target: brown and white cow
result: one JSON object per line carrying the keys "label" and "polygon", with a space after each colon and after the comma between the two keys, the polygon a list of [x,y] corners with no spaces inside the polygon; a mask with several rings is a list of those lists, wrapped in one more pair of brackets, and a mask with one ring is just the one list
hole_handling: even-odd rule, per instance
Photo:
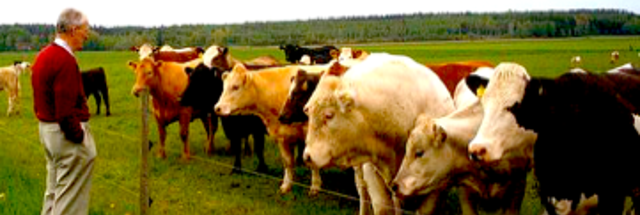
{"label": "brown and white cow", "polygon": [[205,65],[210,68],[217,67],[221,68],[224,71],[231,71],[236,65],[241,64],[247,69],[252,70],[261,69],[271,67],[277,67],[281,65],[276,58],[272,56],[263,56],[247,61],[242,61],[230,55],[228,48],[223,46],[213,45],[206,49],[203,55],[203,61]]}
{"label": "brown and white cow", "polygon": [[166,45],[162,47],[162,48],[145,43],[139,47],[132,47],[131,50],[138,52],[140,61],[141,60],[147,57],[151,57],[156,61],[165,61],[178,62],[183,63],[191,61],[201,57],[204,52],[204,49],[200,47],[187,47],[180,49],[175,49],[171,47]]}
{"label": "brown and white cow", "polygon": [[332,56],[333,58],[338,60],[338,62],[341,62],[347,60],[356,60],[360,61],[363,60],[367,57],[368,57],[370,53],[366,51],[357,49],[353,49],[349,47],[345,47],[341,48],[341,51],[338,56]]}
{"label": "brown and white cow", "polygon": [[[314,166],[327,167],[331,165],[354,168],[356,172],[356,181],[361,199],[361,213],[366,212],[372,204],[375,214],[393,214],[398,203],[393,197],[392,192],[388,187],[400,166],[404,154],[406,141],[418,115],[425,113],[433,117],[442,117],[454,111],[454,105],[450,94],[437,75],[428,68],[408,57],[383,53],[376,53],[370,55],[360,63],[352,66],[342,77],[330,76],[323,77],[305,107],[305,112],[309,117],[309,129],[306,140],[305,160]],[[360,187],[366,187],[366,193],[361,192]],[[366,202],[370,196],[371,203]]]}
{"label": "brown and white cow", "polygon": [[[260,117],[266,126],[269,134],[274,137],[280,150],[280,154],[283,160],[284,170],[284,177],[282,185],[280,187],[280,192],[284,194],[290,192],[293,184],[294,170],[295,165],[293,151],[295,144],[299,143],[303,143],[305,137],[307,125],[306,123],[283,124],[278,119],[280,109],[287,98],[287,94],[291,84],[291,77],[295,75],[299,69],[297,66],[291,66],[270,68],[249,72],[243,64],[237,63],[229,73],[224,73],[222,77],[224,84],[223,92],[218,102],[215,106],[216,113],[221,116],[238,115],[256,115]],[[310,195],[314,195],[319,192],[321,184],[319,169],[312,167],[312,186],[310,191]]]}
{"label": "brown and white cow", "polygon": [[131,91],[133,95],[138,96],[142,90],[148,89],[151,97],[153,108],[153,114],[156,120],[159,132],[160,146],[158,153],[159,157],[166,158],[166,153],[164,148],[166,137],[166,127],[172,123],[178,121],[180,125],[180,134],[183,144],[183,149],[182,158],[186,160],[190,159],[189,143],[188,139],[190,122],[197,117],[201,120],[207,133],[207,140],[208,144],[205,150],[208,154],[212,153],[214,148],[213,137],[217,128],[217,123],[212,123],[211,114],[212,110],[201,110],[180,105],[179,98],[186,89],[188,82],[188,77],[185,71],[185,67],[194,67],[202,61],[198,59],[187,63],[183,63],[156,61],[150,58],[145,58],[138,62],[129,61],[128,65],[134,72],[136,76],[136,81]]}
{"label": "brown and white cow", "polygon": [[20,88],[21,88],[19,80],[19,75],[22,70],[22,64],[18,63],[14,63],[16,64],[9,66],[0,68],[0,91],[5,90],[8,94],[8,105],[7,116],[16,115],[20,113],[19,109],[19,105],[20,101],[19,100]]}
{"label": "brown and white cow", "polygon": [[610,64],[614,64],[618,61],[619,57],[619,53],[618,51],[614,51],[611,53],[610,60]]}

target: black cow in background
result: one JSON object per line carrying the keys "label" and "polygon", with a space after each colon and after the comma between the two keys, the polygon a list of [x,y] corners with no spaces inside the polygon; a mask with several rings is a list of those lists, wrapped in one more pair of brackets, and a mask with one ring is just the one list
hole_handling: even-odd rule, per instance
{"label": "black cow in background", "polygon": [[109,100],[108,87],[106,81],[106,76],[103,68],[98,66],[98,68],[94,68],[84,71],[81,73],[85,95],[87,99],[92,95],[93,95],[96,102],[96,115],[100,115],[101,98],[103,98],[105,102],[106,110],[106,116],[111,116]]}
{"label": "black cow in background", "polygon": [[[185,71],[189,76],[189,83],[180,101],[182,106],[191,106],[195,109],[200,109],[209,110],[213,117],[214,123],[217,123],[217,118],[214,109],[215,104],[217,103],[223,91],[223,86],[222,75],[224,71],[220,68],[216,67],[210,68],[201,63],[195,68],[186,68]],[[241,168],[241,146],[243,141],[248,141],[249,134],[253,136],[255,153],[259,161],[257,172],[266,172],[268,169],[264,160],[264,148],[265,136],[267,132],[265,125],[259,117],[254,115],[244,115],[240,116],[232,116],[220,117],[225,136],[229,139],[232,151],[236,155],[233,173],[239,173]]]}
{"label": "black cow in background", "polygon": [[325,64],[332,60],[331,52],[339,52],[338,48],[329,45],[315,48],[300,47],[299,45],[294,45],[289,44],[285,45],[280,45],[279,48],[285,52],[286,61],[294,64],[298,64],[303,55],[308,55],[311,59],[311,64]]}

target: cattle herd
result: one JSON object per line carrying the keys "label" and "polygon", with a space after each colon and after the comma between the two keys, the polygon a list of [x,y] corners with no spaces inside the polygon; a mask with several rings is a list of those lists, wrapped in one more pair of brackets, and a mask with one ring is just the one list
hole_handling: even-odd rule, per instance
{"label": "cattle herd", "polygon": [[[295,176],[295,165],[304,165],[312,170],[310,195],[316,195],[322,188],[320,169],[330,167],[353,168],[360,201],[359,214],[398,214],[408,211],[419,214],[441,214],[450,199],[443,196],[453,191],[463,214],[478,214],[479,210],[502,214],[518,214],[525,194],[527,173],[532,171],[539,184],[536,188],[546,214],[609,214],[638,213],[634,206],[624,212],[626,196],[634,203],[640,203],[640,176],[632,169],[640,167],[634,155],[640,151],[640,69],[629,63],[603,73],[595,73],[581,69],[573,69],[555,78],[531,77],[523,66],[508,61],[495,65],[485,61],[470,61],[429,64],[420,63],[407,56],[384,53],[373,53],[348,47],[325,46],[314,48],[286,45],[280,46],[290,64],[282,64],[271,55],[244,61],[234,58],[229,48],[217,45],[177,49],[144,44],[133,48],[141,57],[127,64],[137,77],[131,91],[135,96],[147,89],[152,99],[153,114],[159,129],[158,156],[165,158],[166,126],[179,121],[183,146],[182,159],[189,159],[189,123],[199,118],[207,132],[206,152],[212,155],[219,118],[235,155],[234,172],[241,169],[241,145],[253,137],[259,173],[267,170],[263,152],[265,135],[271,136],[277,144],[284,168],[284,175],[279,190],[282,194],[291,192]],[[29,63],[16,61],[11,67],[0,68],[0,88],[9,91],[9,115],[15,111],[19,74],[28,71]],[[86,96],[94,94],[100,114],[100,94],[105,100],[106,114],[110,115],[106,78],[102,67],[82,72]],[[578,68],[582,60],[576,55],[571,64]],[[619,53],[614,52],[610,63],[617,61]]]}

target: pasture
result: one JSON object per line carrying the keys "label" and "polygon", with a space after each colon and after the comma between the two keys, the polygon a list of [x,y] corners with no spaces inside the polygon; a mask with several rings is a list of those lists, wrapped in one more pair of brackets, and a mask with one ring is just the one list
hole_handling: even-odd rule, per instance
{"label": "pasture", "polygon": [[[268,137],[265,146],[265,155],[269,171],[268,175],[256,175],[252,174],[230,175],[233,157],[227,150],[228,143],[220,128],[216,134],[216,153],[208,158],[204,151],[206,134],[200,122],[193,121],[190,132],[190,146],[194,159],[186,163],[178,158],[183,147],[179,137],[177,122],[169,126],[166,146],[168,158],[164,160],[155,157],[156,147],[152,148],[150,163],[150,191],[153,202],[150,208],[152,214],[345,214],[358,214],[357,194],[352,171],[333,168],[320,171],[323,182],[322,188],[344,194],[351,199],[323,192],[317,197],[307,197],[307,187],[295,186],[292,194],[281,196],[277,193],[283,172],[276,144]],[[141,120],[140,101],[130,93],[134,80],[134,75],[127,65],[128,60],[137,60],[137,53],[128,52],[77,52],[81,70],[102,66],[105,70],[109,87],[112,116],[105,118],[103,106],[102,115],[94,116],[90,119],[91,130],[96,141],[98,155],[94,171],[90,214],[139,214],[138,201]],[[602,72],[629,62],[640,62],[636,49],[640,47],[640,37],[590,37],[570,39],[535,40],[505,40],[345,45],[334,44],[339,48],[345,46],[354,46],[372,52],[383,52],[406,55],[422,63],[432,63],[471,60],[486,60],[496,64],[509,61],[522,64],[531,75],[554,76],[568,71],[572,56],[581,55],[584,69],[597,72]],[[33,102],[30,79],[25,74],[20,79],[22,87],[20,97],[19,116],[6,117],[7,92],[0,92],[0,214],[38,214],[42,203],[46,174],[44,152],[39,140],[37,122],[33,112]],[[272,55],[284,63],[284,53],[276,47],[242,47],[230,46],[230,54],[240,59],[249,59],[264,55]],[[521,210],[521,214],[540,214],[540,206],[533,181],[529,176],[527,194]],[[0,66],[10,65],[15,59],[33,62],[36,52],[0,53]],[[310,186],[310,171],[304,167],[297,167],[295,181]],[[243,157],[243,168],[252,171],[258,166],[253,155]],[[155,121],[150,115],[150,139],[156,144],[158,139]],[[620,51],[620,59],[615,65],[609,64],[609,54],[615,50]],[[95,102],[91,97],[88,102],[91,114],[95,113]],[[456,205],[451,205],[454,214]]]}

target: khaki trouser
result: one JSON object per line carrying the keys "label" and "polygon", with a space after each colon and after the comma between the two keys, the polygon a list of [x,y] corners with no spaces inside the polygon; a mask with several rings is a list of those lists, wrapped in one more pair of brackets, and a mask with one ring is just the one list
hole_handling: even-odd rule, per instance
{"label": "khaki trouser", "polygon": [[47,179],[42,214],[47,215],[52,214],[57,215],[70,214],[75,215],[88,214],[89,204],[89,193],[91,186],[92,173],[94,164],[94,160],[97,154],[94,140],[90,132],[88,123],[81,123],[84,133],[84,140],[82,144],[77,144],[65,139],[58,123],[39,122],[39,128],[40,140],[44,147],[47,164]]}

